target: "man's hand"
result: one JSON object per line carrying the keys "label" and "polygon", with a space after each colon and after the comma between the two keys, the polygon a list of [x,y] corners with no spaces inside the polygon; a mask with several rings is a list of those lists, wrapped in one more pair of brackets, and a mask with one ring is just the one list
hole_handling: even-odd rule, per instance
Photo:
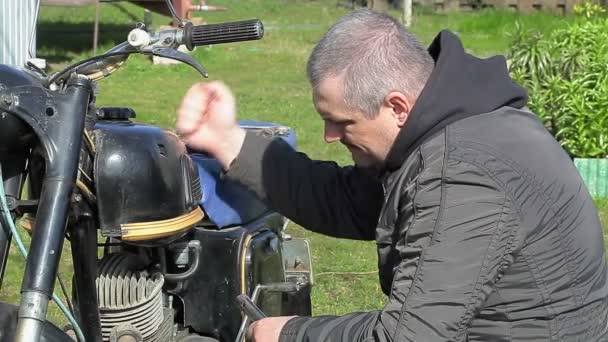
{"label": "man's hand", "polygon": [[212,82],[210,83],[198,83],[192,86],[185,95],[177,112],[178,116],[176,124],[176,130],[184,142],[192,148],[212,154],[219,162],[226,171],[230,164],[237,156],[243,144],[246,132],[238,126],[236,119],[236,113],[234,97],[229,88],[221,82]]}
{"label": "man's hand", "polygon": [[278,342],[279,340],[280,333],[283,327],[288,321],[297,316],[283,316],[279,317],[274,317],[264,318],[260,320],[253,322],[250,326],[248,332],[248,336],[250,336],[252,342]]}

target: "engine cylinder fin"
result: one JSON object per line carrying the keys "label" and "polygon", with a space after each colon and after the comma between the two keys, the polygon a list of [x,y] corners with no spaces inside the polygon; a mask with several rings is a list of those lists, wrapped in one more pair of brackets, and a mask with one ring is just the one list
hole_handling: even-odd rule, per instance
{"label": "engine cylinder fin", "polygon": [[165,280],[160,272],[149,272],[143,268],[143,264],[136,255],[125,253],[115,253],[107,255],[100,261],[98,275],[96,282],[103,340],[108,342],[113,328],[121,326],[130,326],[137,330],[145,341],[162,341],[157,338],[159,328],[163,322],[162,289]]}

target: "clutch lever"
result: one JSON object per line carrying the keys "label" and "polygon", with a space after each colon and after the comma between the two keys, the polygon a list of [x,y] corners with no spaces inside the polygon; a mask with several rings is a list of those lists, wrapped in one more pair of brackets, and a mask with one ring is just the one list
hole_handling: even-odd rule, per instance
{"label": "clutch lever", "polygon": [[167,58],[179,61],[188,65],[196,69],[203,77],[207,78],[208,74],[204,67],[195,59],[191,56],[187,54],[180,51],[169,48],[156,48],[151,51],[151,54],[156,56],[161,57]]}

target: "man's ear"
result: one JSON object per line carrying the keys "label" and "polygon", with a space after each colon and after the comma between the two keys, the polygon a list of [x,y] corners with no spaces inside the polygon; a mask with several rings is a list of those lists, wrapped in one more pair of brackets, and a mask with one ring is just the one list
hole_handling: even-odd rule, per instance
{"label": "man's ear", "polygon": [[403,93],[394,91],[390,93],[385,97],[384,101],[384,105],[389,109],[396,120],[398,127],[402,128],[408,118],[413,105],[412,101]]}

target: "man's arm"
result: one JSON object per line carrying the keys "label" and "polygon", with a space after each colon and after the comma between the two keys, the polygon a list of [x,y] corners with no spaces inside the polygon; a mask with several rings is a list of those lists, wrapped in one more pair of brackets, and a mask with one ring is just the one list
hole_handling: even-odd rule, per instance
{"label": "man's arm", "polygon": [[[409,215],[408,219],[400,219],[399,222],[410,222],[407,227],[399,227],[401,235],[396,247],[401,257],[401,262],[395,270],[389,302],[382,311],[355,313],[339,317],[298,317],[288,321],[281,331],[280,342],[367,341],[465,341],[467,325],[493,288],[502,271],[512,263],[511,255],[516,247],[514,239],[519,223],[509,199],[499,185],[475,166],[462,162],[450,162],[451,166],[435,176],[423,173],[417,178],[414,195],[403,194],[399,208],[403,215]],[[426,166],[442,170],[444,165]]]}
{"label": "man's arm", "polygon": [[254,192],[272,208],[305,227],[312,230],[337,237],[372,240],[383,197],[381,185],[375,178],[356,168],[340,168],[336,163],[312,161],[303,154],[295,152],[290,146],[278,139],[274,141],[246,133],[237,123],[234,97],[229,89],[222,82],[196,83],[186,93],[178,110],[176,129],[182,140],[195,149],[207,152],[215,157],[226,171],[225,178],[243,184]]}
{"label": "man's arm", "polygon": [[383,192],[381,184],[371,172],[354,167],[343,168],[332,162],[313,161],[303,154],[295,151],[287,144],[280,139],[271,140],[251,133],[247,133],[242,149],[225,174],[224,178],[243,184],[274,209],[307,229],[335,237],[356,239],[373,240],[375,236],[375,228],[383,200]]}

